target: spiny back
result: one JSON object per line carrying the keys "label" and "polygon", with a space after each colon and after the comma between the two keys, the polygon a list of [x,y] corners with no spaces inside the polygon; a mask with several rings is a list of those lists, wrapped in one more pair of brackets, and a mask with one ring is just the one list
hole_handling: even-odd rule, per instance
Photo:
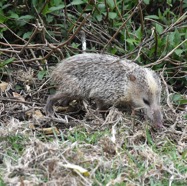
{"label": "spiny back", "polygon": [[142,67],[133,62],[126,59],[122,59],[113,56],[101,54],[95,54],[88,53],[84,54],[80,54],[66,59],[57,65],[52,74],[53,81],[58,84],[58,88],[57,93],[48,99],[46,107],[47,112],[50,112],[52,106],[58,99],[62,98],[63,100],[82,99],[94,99],[99,108],[102,108],[103,105],[109,106],[126,103],[130,103],[133,107],[146,109],[147,115],[156,125],[161,126],[162,122],[162,116],[160,106],[160,102],[161,86],[159,77],[150,69]]}
{"label": "spiny back", "polygon": [[[125,59],[121,59],[113,56],[101,54],[94,54],[88,53],[86,54],[80,54],[66,59],[59,63],[52,73],[52,77],[55,83],[57,83],[59,91],[73,96],[74,95],[81,97],[89,98],[94,97],[98,97],[106,102],[112,102],[122,97],[127,101],[131,100],[131,95],[137,93],[134,91],[139,90],[147,93],[145,94],[150,94],[148,82],[146,78],[146,69],[140,66],[129,60]],[[129,77],[133,75],[136,79],[136,83],[132,82]]]}
{"label": "spiny back", "polygon": [[144,69],[140,67],[134,63],[133,63],[129,60],[125,59],[121,59],[121,61],[119,57],[109,56],[111,55],[99,54],[86,53],[84,54],[79,54],[68,58],[59,63],[52,73],[52,77],[55,81],[59,82],[64,80],[63,79],[65,74],[71,75],[78,78],[79,80],[84,77],[88,75],[88,76],[92,76],[92,78],[97,78],[99,74],[100,76],[105,77],[103,76],[109,77],[111,74],[111,78],[116,76],[112,76],[117,73],[118,74],[122,73],[123,74],[129,71],[130,72],[136,69],[140,68],[139,72],[140,71]]}

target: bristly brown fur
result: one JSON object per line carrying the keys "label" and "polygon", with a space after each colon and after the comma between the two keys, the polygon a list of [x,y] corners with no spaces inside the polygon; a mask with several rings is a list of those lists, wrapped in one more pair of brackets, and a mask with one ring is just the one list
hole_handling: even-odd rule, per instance
{"label": "bristly brown fur", "polygon": [[126,59],[122,59],[113,56],[101,54],[96,54],[86,53],[73,56],[64,60],[56,66],[52,74],[52,79],[58,86],[58,90],[56,94],[50,97],[47,102],[46,109],[47,114],[51,114],[53,104],[60,99],[67,103],[73,99],[94,99],[99,109],[107,108],[113,105],[115,106],[122,103],[124,104],[129,103],[136,108],[142,108],[146,110],[147,115],[152,121],[158,125],[162,125],[161,124],[162,117],[160,107],[160,101],[161,87],[160,80],[156,73],[150,69],[145,68],[140,66],[133,62]]}

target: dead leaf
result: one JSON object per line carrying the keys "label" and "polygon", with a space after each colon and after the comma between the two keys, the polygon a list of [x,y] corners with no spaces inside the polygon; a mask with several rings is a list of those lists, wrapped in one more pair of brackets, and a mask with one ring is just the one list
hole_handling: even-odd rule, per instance
{"label": "dead leaf", "polygon": [[88,172],[89,171],[80,166],[73,164],[69,163],[67,164],[62,164],[63,167],[67,168],[72,169],[76,172],[78,172],[87,177],[90,176],[90,173]]}
{"label": "dead leaf", "polygon": [[25,102],[25,101],[24,97],[19,94],[20,93],[13,92],[13,97],[16,98],[21,101]]}
{"label": "dead leaf", "polygon": [[29,129],[33,130],[36,129],[33,123],[30,123],[29,125]]}
{"label": "dead leaf", "polygon": [[55,127],[51,127],[47,128],[37,129],[47,135],[54,134],[54,131],[57,135],[58,134],[60,133],[58,129]]}
{"label": "dead leaf", "polygon": [[0,84],[0,88],[3,93],[7,88],[9,84],[5,82],[1,82]]}
{"label": "dead leaf", "polygon": [[27,92],[30,92],[31,90],[30,86],[28,85],[25,86]]}
{"label": "dead leaf", "polygon": [[44,117],[40,110],[35,110],[33,114],[33,118],[38,119],[43,118]]}

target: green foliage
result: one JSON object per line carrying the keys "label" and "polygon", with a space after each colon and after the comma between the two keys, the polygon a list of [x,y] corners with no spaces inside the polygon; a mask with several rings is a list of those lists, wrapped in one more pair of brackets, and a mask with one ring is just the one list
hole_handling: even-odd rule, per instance
{"label": "green foliage", "polygon": [[14,151],[15,151],[19,154],[22,153],[23,149],[24,151],[25,146],[24,142],[25,144],[25,138],[23,136],[19,135],[14,135],[16,136],[11,136],[7,137],[7,139],[9,142],[9,143]]}
{"label": "green foliage", "polygon": [[71,141],[71,142],[80,141],[78,142],[83,142],[91,144],[95,144],[96,143],[105,135],[109,133],[109,131],[108,130],[104,131],[97,131],[93,133],[89,133],[85,131],[81,128],[80,130],[73,131],[68,133],[67,139]]}
{"label": "green foliage", "polygon": [[187,99],[182,95],[177,93],[177,94],[172,95],[172,101],[177,105],[187,105]]}
{"label": "green foliage", "polygon": [[[174,0],[160,0],[156,1],[150,0],[145,0],[138,6],[139,1],[135,0],[120,1],[108,0],[104,1],[76,0],[69,1],[53,0],[48,1],[36,0],[28,1],[20,0],[10,1],[2,0],[0,3],[0,22],[7,26],[1,26],[0,31],[1,38],[8,38],[8,43],[25,43],[32,35],[38,24],[45,26],[45,31],[37,31],[37,34],[33,37],[31,42],[36,44],[45,43],[45,39],[49,43],[58,44],[66,41],[74,34],[76,30],[88,13],[91,15],[82,27],[85,31],[87,39],[87,50],[98,52],[102,51],[116,55],[125,56],[131,59],[136,59],[140,63],[149,64],[163,58],[168,54],[170,54],[166,59],[153,67],[156,70],[161,70],[165,66],[165,76],[169,76],[168,83],[174,86],[174,90],[183,91],[187,83],[187,78],[184,78],[187,67],[186,63],[187,51],[187,42],[181,44],[187,37],[186,21],[187,15],[183,14],[187,11],[187,2]],[[79,53],[81,48],[81,43],[79,33],[68,44],[62,47],[62,52],[65,57],[74,54]],[[45,72],[39,72],[38,78],[41,79],[45,76]],[[42,52],[37,51],[35,55],[40,57]],[[10,30],[12,31],[23,40],[19,40]],[[51,54],[50,61],[56,60]],[[178,80],[173,78],[177,73]],[[7,62],[0,63],[3,67]],[[182,88],[178,88],[178,83],[182,86]],[[132,13],[136,6],[136,12]],[[111,38],[112,40],[108,42]]]}
{"label": "green foliage", "polygon": [[2,68],[9,64],[13,62],[15,58],[10,58],[6,60],[0,62],[0,68]]}
{"label": "green foliage", "polygon": [[39,71],[38,74],[38,79],[41,80],[44,78],[47,73],[47,71],[45,70],[41,70],[43,71]]}
{"label": "green foliage", "polygon": [[[101,183],[103,184],[101,185],[106,185],[109,181],[115,179],[120,173],[121,172],[114,170],[110,170],[110,169],[104,173],[101,172],[103,171],[96,171],[95,178],[96,176],[96,180],[97,180]],[[117,186],[123,186],[120,184],[114,184]],[[98,184],[93,184],[96,185]],[[120,171],[120,168],[119,169]],[[124,183],[123,184],[124,186]]]}
{"label": "green foliage", "polygon": [[23,86],[17,84],[16,86],[15,84],[15,89],[18,90],[23,90]]}
{"label": "green foliage", "polygon": [[149,131],[146,127],[146,135],[147,141],[150,146],[153,145],[153,141]]}
{"label": "green foliage", "polygon": [[1,177],[0,178],[0,186],[6,186],[6,185]]}

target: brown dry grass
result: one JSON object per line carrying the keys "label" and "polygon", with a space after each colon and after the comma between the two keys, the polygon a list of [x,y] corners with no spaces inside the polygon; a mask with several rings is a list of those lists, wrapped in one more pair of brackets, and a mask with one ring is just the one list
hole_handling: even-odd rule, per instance
{"label": "brown dry grass", "polygon": [[[19,185],[24,186],[29,185],[45,185],[49,186],[58,185],[79,185],[126,185],[130,186],[141,185],[185,185],[187,182],[187,123],[184,117],[184,111],[175,111],[175,109],[169,107],[164,99],[163,109],[165,124],[163,131],[156,131],[152,129],[148,122],[143,120],[137,115],[134,119],[127,113],[123,113],[114,108],[110,110],[108,115],[105,120],[85,103],[82,106],[85,113],[75,113],[70,115],[63,112],[57,113],[56,118],[48,118],[43,113],[43,106],[45,103],[46,96],[43,92],[45,89],[38,80],[34,80],[28,86],[35,86],[36,90],[30,93],[32,100],[27,100],[28,92],[20,92],[18,97],[10,98],[10,94],[11,86],[2,92],[0,138],[0,174],[1,178],[6,185]],[[88,170],[88,175],[83,174],[76,170],[64,166],[69,163],[80,166]],[[14,76],[16,83],[19,78],[23,83],[23,77]],[[37,93],[38,87],[42,87]],[[47,129],[53,127],[51,130]]]}

